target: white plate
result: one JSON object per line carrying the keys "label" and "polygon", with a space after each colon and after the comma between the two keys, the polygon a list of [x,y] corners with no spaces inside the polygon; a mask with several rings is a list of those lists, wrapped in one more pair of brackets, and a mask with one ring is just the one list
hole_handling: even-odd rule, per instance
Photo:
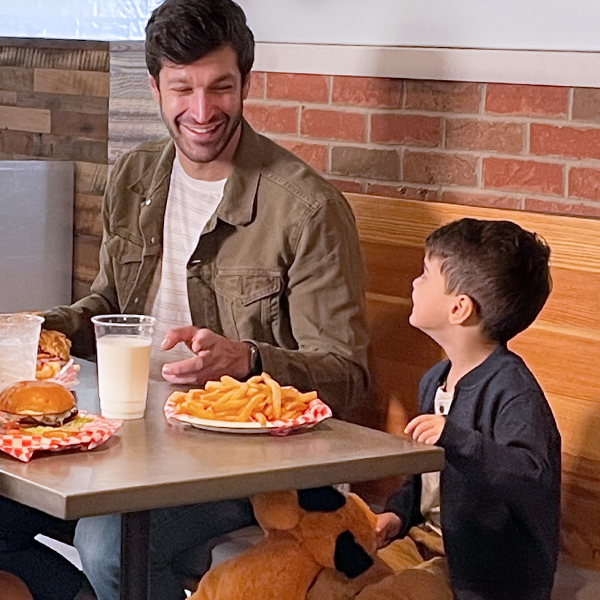
{"label": "white plate", "polygon": [[281,429],[285,431],[293,431],[301,429],[307,429],[313,427],[317,423],[303,424],[291,427],[284,427],[269,423],[264,426],[257,422],[242,422],[222,421],[198,418],[191,415],[183,414],[178,414],[175,418],[180,421],[185,422],[197,428],[213,431],[228,433],[253,434],[267,434],[275,430]]}

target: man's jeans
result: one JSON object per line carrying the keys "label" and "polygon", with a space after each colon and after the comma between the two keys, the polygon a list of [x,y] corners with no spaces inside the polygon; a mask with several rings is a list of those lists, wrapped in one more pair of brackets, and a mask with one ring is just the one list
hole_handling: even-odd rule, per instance
{"label": "man's jeans", "polygon": [[[255,523],[252,509],[248,499],[232,500],[155,510],[151,511],[150,551],[149,560],[149,600],[183,600],[185,596],[177,566],[186,553],[195,547],[206,546],[211,539]],[[121,519],[119,514],[80,519],[75,534],[75,544],[81,556],[84,572],[90,580],[99,600],[119,600]]]}

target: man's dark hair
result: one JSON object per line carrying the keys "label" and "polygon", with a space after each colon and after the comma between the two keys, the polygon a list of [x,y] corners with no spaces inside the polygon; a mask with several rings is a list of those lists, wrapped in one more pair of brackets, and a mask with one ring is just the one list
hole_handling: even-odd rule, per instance
{"label": "man's dark hair", "polygon": [[426,240],[425,249],[428,258],[436,257],[442,260],[441,270],[446,282],[446,294],[467,294],[473,301],[483,326],[483,331],[491,340],[504,344],[531,325],[545,304],[551,289],[551,279],[549,265],[550,247],[537,234],[526,231],[511,221],[488,221],[465,218],[443,226],[431,233]]}
{"label": "man's dark hair", "polygon": [[148,70],[157,83],[164,59],[178,65],[190,64],[225,45],[229,45],[236,51],[238,67],[244,83],[254,61],[254,37],[247,25],[244,11],[233,0],[167,0],[154,10],[146,26],[146,62]]}

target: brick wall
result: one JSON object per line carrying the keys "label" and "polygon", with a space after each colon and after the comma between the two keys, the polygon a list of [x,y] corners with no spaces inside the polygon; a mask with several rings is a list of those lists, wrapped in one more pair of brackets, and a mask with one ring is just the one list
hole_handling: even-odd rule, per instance
{"label": "brick wall", "polygon": [[[298,154],[343,191],[454,203],[600,217],[600,89],[410,80],[255,72],[244,114],[255,128]],[[0,158],[63,158],[76,160],[74,299],[86,294],[97,270],[97,257],[101,232],[100,207],[109,166],[123,152],[140,142],[166,133],[150,93],[144,61],[143,44],[136,42],[72,42],[0,38]]]}
{"label": "brick wall", "polygon": [[255,73],[245,114],[254,127],[295,152],[330,179],[343,191],[454,203],[600,217],[600,90],[592,89],[496,84],[365,78],[359,77]]}
{"label": "brick wall", "polygon": [[86,293],[97,270],[97,254],[101,232],[100,208],[107,175],[108,108],[109,84],[109,45],[105,42],[94,42],[9,38],[0,38],[0,160],[14,159],[75,160],[75,183],[74,268],[73,295],[77,298]]}

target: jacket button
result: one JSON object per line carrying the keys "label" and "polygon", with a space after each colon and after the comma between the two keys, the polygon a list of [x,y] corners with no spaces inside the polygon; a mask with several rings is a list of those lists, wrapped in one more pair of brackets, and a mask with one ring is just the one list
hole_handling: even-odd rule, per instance
{"label": "jacket button", "polygon": [[146,199],[145,203],[146,205],[150,205],[151,203],[151,199]]}
{"label": "jacket button", "polygon": [[137,298],[134,299],[134,304],[137,304],[139,299]]}
{"label": "jacket button", "polygon": [[153,237],[152,236],[150,240],[152,242],[150,243],[154,243],[155,242],[155,238]]}

